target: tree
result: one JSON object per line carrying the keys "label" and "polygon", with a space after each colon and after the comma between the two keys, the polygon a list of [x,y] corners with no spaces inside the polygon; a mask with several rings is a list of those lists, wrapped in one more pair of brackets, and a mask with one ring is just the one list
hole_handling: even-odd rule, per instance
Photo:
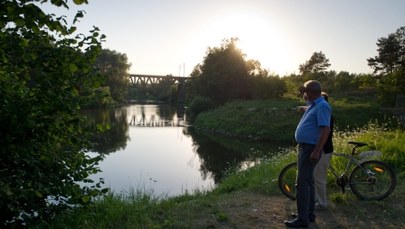
{"label": "tree", "polygon": [[250,77],[251,82],[252,80],[253,90],[253,99],[268,99],[282,96],[286,91],[286,85],[284,81],[277,75],[271,75],[268,70],[262,68],[260,62],[256,60],[248,60],[247,63],[249,71]]}
{"label": "tree", "polygon": [[278,76],[264,75],[259,75],[257,76],[256,76],[252,79],[254,87],[253,98],[256,99],[268,99],[273,98],[280,97],[287,91],[285,82]]}
{"label": "tree", "polygon": [[318,52],[314,52],[308,61],[307,61],[299,66],[299,72],[303,75],[307,73],[321,73],[326,71],[330,66],[329,59],[326,58],[325,54],[322,53],[322,51]]}
{"label": "tree", "polygon": [[377,43],[378,49],[377,47],[378,56],[373,57],[367,59],[369,66],[374,69],[374,73],[383,73],[381,74],[390,73],[403,69],[405,69],[405,26],[399,28],[396,32],[388,35],[388,37],[383,37],[378,39]]}
{"label": "tree", "polygon": [[119,102],[123,102],[127,97],[129,80],[128,75],[128,71],[131,65],[128,61],[126,54],[119,53],[108,49],[103,49],[100,54],[97,58],[95,66],[105,78],[107,80],[103,86],[108,86],[110,89],[111,95],[115,101]]}
{"label": "tree", "polygon": [[187,82],[187,98],[189,103],[193,98],[198,99],[198,101],[191,104],[202,104],[201,101],[208,101],[206,106],[198,106],[210,108],[213,107],[212,104],[220,105],[228,101],[236,99],[266,99],[281,96],[286,90],[286,86],[281,78],[277,76],[271,76],[268,71],[262,68],[259,61],[250,59],[246,60],[244,55],[241,50],[237,48],[238,38],[233,38],[229,39],[224,39],[220,47],[209,48],[202,64],[196,66],[191,74],[191,78]]}
{"label": "tree", "polygon": [[[76,22],[83,16],[83,12],[78,11],[70,27],[65,18],[45,14],[34,0],[1,0],[0,5],[0,152],[0,207],[2,211],[0,218],[3,227],[7,222],[28,224],[31,220],[40,219],[45,220],[65,208],[89,203],[92,198],[104,192],[97,183],[93,186],[81,186],[78,182],[85,184],[92,181],[87,178],[98,171],[97,164],[102,158],[98,156],[92,158],[85,153],[91,147],[87,140],[90,136],[88,130],[84,128],[83,121],[79,111],[83,94],[100,84],[98,75],[93,67],[95,59],[101,49],[101,43],[104,37],[95,26],[88,36],[82,34],[74,35]],[[52,5],[68,8],[67,0],[51,0]],[[74,0],[75,4],[87,3],[87,0]],[[45,4],[48,0],[40,0]]]}
{"label": "tree", "polygon": [[349,73],[350,72],[342,71],[336,75],[334,82],[334,89],[337,91],[348,91],[352,89],[357,89],[356,85],[354,83],[355,77],[354,75]]}
{"label": "tree", "polygon": [[237,38],[224,39],[220,47],[208,48],[207,54],[204,59],[203,64],[198,66],[198,69],[195,69],[193,74],[197,74],[192,81],[198,85],[191,86],[195,91],[196,95],[209,98],[219,104],[221,104],[234,99],[245,99],[251,97],[251,87],[249,77],[249,73],[251,69],[249,69],[241,50],[236,47]]}
{"label": "tree", "polygon": [[374,69],[374,73],[379,73],[380,75],[378,85],[379,99],[382,104],[386,106],[394,106],[397,95],[405,93],[405,26],[399,28],[396,32],[388,35],[388,37],[379,38],[377,42],[378,50],[378,56],[367,59],[368,65]]}

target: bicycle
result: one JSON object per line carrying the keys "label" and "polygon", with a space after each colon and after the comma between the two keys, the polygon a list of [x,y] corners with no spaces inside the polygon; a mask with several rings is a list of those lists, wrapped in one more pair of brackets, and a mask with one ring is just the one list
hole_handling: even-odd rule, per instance
{"label": "bicycle", "polygon": [[[349,141],[348,144],[354,145],[351,154],[334,152],[332,153],[332,157],[335,156],[346,158],[348,161],[344,170],[340,175],[331,164],[327,170],[336,178],[336,184],[342,189],[342,193],[345,193],[346,186],[349,185],[352,192],[359,198],[363,200],[382,200],[392,193],[396,184],[396,176],[392,168],[391,168],[386,164],[378,160],[371,160],[361,161],[356,155],[356,149],[367,145],[367,143]],[[278,184],[282,193],[289,198],[294,200],[296,199],[295,195],[296,189],[295,185],[297,173],[297,162],[293,162],[284,167],[281,171],[278,178]],[[353,170],[350,169],[354,166]]]}

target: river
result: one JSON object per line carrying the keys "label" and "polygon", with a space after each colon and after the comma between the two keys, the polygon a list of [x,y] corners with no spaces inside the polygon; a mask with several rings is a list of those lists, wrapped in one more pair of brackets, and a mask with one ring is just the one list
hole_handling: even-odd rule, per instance
{"label": "river", "polygon": [[105,158],[100,164],[101,172],[90,177],[94,179],[103,178],[106,186],[110,188],[114,193],[124,193],[133,190],[145,192],[157,196],[174,196],[197,190],[203,191],[212,189],[219,182],[228,168],[233,167],[244,169],[260,162],[261,157],[277,152],[278,147],[273,144],[246,143],[233,139],[222,138],[215,136],[193,133],[188,126],[187,118],[183,109],[170,106],[166,104],[134,104],[123,107],[111,109],[102,109],[86,110],[85,115],[89,118],[89,122],[93,122],[108,129],[105,133],[95,135],[94,141],[97,145],[93,152],[105,154]]}

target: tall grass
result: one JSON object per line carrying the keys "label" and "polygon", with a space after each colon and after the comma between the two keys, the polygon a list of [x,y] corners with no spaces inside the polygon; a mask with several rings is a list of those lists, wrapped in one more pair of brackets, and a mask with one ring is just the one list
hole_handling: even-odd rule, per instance
{"label": "tall grass", "polygon": [[[358,129],[342,131],[336,130],[333,140],[335,148],[335,152],[341,152],[350,154],[353,146],[348,144],[349,141],[355,141],[368,143],[368,145],[360,148],[358,148],[358,152],[367,151],[381,151],[382,157],[378,158],[391,166],[398,175],[403,176],[405,169],[405,132],[399,128],[389,129],[386,124],[380,124],[377,122],[371,122],[366,126]],[[231,171],[223,182],[213,192],[224,193],[242,189],[246,189],[259,192],[271,194],[280,193],[277,182],[278,175],[284,166],[291,162],[296,161],[297,156],[296,152],[296,148],[292,147],[281,151],[275,156],[263,159],[260,164],[246,170],[240,171]],[[333,157],[331,162],[334,168],[343,171],[348,160],[340,157]]]}
{"label": "tall grass", "polygon": [[85,208],[75,208],[57,216],[57,218],[49,224],[42,224],[37,228],[121,228],[153,228],[154,224],[153,216],[158,208],[157,207],[161,202],[162,198],[154,197],[149,193],[145,193],[141,191],[131,190],[129,192],[118,194],[110,193],[102,198],[94,201],[94,204]]}
{"label": "tall grass", "polygon": [[[230,169],[222,182],[211,192],[202,192],[186,193],[182,196],[169,198],[165,197],[154,197],[150,194],[139,191],[133,190],[125,194],[117,194],[111,193],[103,198],[95,201],[93,205],[87,208],[77,208],[72,211],[67,211],[63,214],[59,215],[51,222],[41,224],[36,228],[190,228],[192,223],[200,219],[191,218],[203,214],[213,214],[220,219],[224,218],[221,209],[217,209],[215,203],[222,197],[228,193],[238,191],[248,191],[261,193],[269,195],[280,195],[277,180],[279,172],[288,163],[296,160],[296,147],[291,147],[280,151],[277,155],[262,159],[259,163],[251,167],[235,170]],[[341,131],[337,130],[334,137],[335,151],[350,152],[351,148],[346,142],[351,141],[361,141],[370,144],[361,150],[378,150],[382,152],[382,160],[387,162],[393,167],[400,177],[404,177],[405,153],[405,132],[399,128],[393,129],[387,128],[387,125],[374,122],[363,128],[349,131]],[[404,185],[397,185],[396,189],[401,189],[401,193]]]}
{"label": "tall grass", "polygon": [[[370,121],[365,127],[352,130],[338,131],[340,130],[335,131],[333,140],[335,152],[345,152],[350,153],[353,146],[346,143],[350,141],[355,141],[367,143],[368,145],[364,147],[358,148],[358,152],[367,151],[380,151],[382,154],[381,160],[389,164],[396,172],[405,171],[405,133],[399,126],[394,119],[388,119],[384,122],[374,121]],[[333,160],[333,162],[338,160]]]}

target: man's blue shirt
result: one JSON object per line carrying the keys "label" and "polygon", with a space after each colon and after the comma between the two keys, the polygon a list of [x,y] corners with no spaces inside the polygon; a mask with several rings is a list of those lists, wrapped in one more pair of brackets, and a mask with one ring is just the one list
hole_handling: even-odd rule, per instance
{"label": "man's blue shirt", "polygon": [[295,134],[295,138],[298,143],[303,143],[316,145],[321,133],[321,127],[330,126],[330,121],[332,110],[330,104],[322,97],[318,97],[320,98],[315,99],[308,108],[303,115],[297,127]]}

